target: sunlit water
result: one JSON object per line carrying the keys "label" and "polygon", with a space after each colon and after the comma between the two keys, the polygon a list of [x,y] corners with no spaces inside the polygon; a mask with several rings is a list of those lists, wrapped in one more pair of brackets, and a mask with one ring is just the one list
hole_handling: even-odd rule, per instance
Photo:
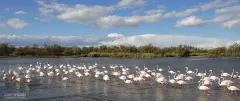
{"label": "sunlit water", "polygon": [[[203,92],[197,89],[198,84],[188,85],[181,88],[173,88],[169,86],[162,88],[153,80],[152,85],[148,83],[145,83],[141,85],[128,85],[121,81],[110,77],[112,79],[108,82],[104,82],[103,80],[98,80],[93,77],[76,78],[72,78],[67,82],[63,82],[61,78],[57,78],[51,79],[47,77],[41,79],[39,78],[33,79],[31,84],[24,83],[20,83],[4,82],[1,79],[0,86],[0,101],[4,100],[9,101],[20,101],[22,100],[39,101],[45,100],[50,101],[54,100],[61,101],[81,101],[79,100],[86,101],[240,101],[240,94],[230,94],[226,89],[218,87],[213,87],[208,96]],[[183,72],[185,71],[185,66],[188,66],[190,70],[195,70],[196,67],[201,71],[208,70],[212,69],[214,74],[220,76],[220,70],[224,70],[226,72],[231,73],[233,69],[240,72],[240,59],[236,58],[172,58],[150,59],[123,59],[101,58],[2,58],[0,61],[0,70],[11,68],[16,68],[19,64],[23,66],[24,65],[34,64],[38,61],[43,62],[47,62],[55,64],[64,63],[74,64],[85,63],[96,63],[109,67],[109,64],[122,64],[130,69],[134,69],[134,63],[140,67],[146,66],[151,69],[155,69],[157,64],[158,66],[164,69],[164,74],[166,77],[168,76],[167,71],[169,64],[174,71],[179,70]],[[3,95],[10,93],[22,93],[26,94],[26,98],[7,98]]]}

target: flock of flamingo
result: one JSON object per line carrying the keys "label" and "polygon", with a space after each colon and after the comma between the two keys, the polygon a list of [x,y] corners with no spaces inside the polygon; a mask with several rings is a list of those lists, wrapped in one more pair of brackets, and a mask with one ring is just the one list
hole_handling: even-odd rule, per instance
{"label": "flock of flamingo", "polygon": [[[119,80],[116,82],[122,82],[127,84],[125,85],[141,85],[146,83],[151,84],[155,82],[159,84],[159,86],[164,87],[168,85],[171,87],[182,87],[186,85],[194,84],[194,81],[197,81],[198,85],[198,89],[203,91],[208,94],[210,90],[214,87],[223,87],[228,89],[231,93],[236,93],[240,90],[237,86],[240,79],[240,76],[238,76],[238,72],[232,71],[232,73],[228,73],[221,70],[221,76],[213,75],[213,70],[205,71],[198,71],[198,69],[193,70],[189,70],[189,68],[185,67],[186,71],[182,72],[178,71],[173,71],[169,65],[168,70],[164,70],[157,65],[155,69],[151,70],[145,66],[142,68],[136,65],[133,66],[136,68],[130,69],[122,65],[115,65],[117,64],[106,66],[100,65],[96,63],[86,65],[88,64],[81,63],[77,65],[73,64],[72,65],[68,64],[64,65],[65,64],[55,65],[48,63],[43,63],[37,62],[35,66],[31,64],[28,66],[22,67],[24,66],[19,66],[15,69],[11,68],[2,71],[2,77],[3,81],[10,81],[14,83],[20,83],[22,82],[27,83],[31,83],[33,78],[43,78],[43,77],[51,79],[56,78],[60,78],[64,82],[69,81],[72,77],[79,78],[92,78],[100,80],[104,80],[106,83],[111,82],[112,79]],[[168,73],[168,77],[164,76],[163,72]]]}

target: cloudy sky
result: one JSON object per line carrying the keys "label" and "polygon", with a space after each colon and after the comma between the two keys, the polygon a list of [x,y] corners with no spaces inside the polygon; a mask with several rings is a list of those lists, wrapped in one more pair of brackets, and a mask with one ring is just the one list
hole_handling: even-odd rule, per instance
{"label": "cloudy sky", "polygon": [[234,42],[240,42],[240,0],[0,0],[0,42],[7,42],[14,45],[21,46],[36,44],[60,44],[66,46],[87,46],[110,45],[134,45],[139,46],[151,43],[157,46],[163,47],[174,46],[182,44],[205,48],[211,48],[230,45]]}

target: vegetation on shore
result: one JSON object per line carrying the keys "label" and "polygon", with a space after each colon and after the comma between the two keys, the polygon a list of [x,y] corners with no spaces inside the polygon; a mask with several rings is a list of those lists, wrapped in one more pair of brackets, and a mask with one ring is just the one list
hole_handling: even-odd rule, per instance
{"label": "vegetation on shore", "polygon": [[170,57],[185,57],[194,56],[215,57],[240,57],[240,44],[234,42],[231,46],[227,47],[221,47],[210,49],[197,48],[195,47],[185,45],[181,45],[174,47],[162,47],[164,48],[154,46],[151,44],[144,46],[137,47],[135,46],[126,46],[122,45],[116,46],[107,46],[103,45],[98,47],[75,47],[77,46],[67,47],[61,46],[56,44],[50,45],[45,44],[43,47],[39,47],[36,43],[31,46],[18,47],[11,45],[7,43],[1,43],[0,46],[0,57],[103,57],[124,58],[149,58]]}

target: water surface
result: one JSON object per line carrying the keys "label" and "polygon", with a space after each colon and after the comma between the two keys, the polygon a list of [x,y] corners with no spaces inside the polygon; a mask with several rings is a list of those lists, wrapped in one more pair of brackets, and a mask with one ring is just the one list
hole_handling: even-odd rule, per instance
{"label": "water surface", "polygon": [[[198,84],[188,85],[181,88],[174,88],[170,87],[162,88],[155,82],[151,85],[146,83],[146,84],[140,86],[138,85],[128,85],[116,79],[112,79],[111,81],[107,82],[93,78],[88,78],[84,77],[83,79],[75,78],[70,79],[70,81],[66,82],[62,82],[60,78],[51,79],[47,78],[33,80],[31,84],[24,83],[20,83],[5,82],[1,81],[0,88],[0,94],[1,92],[0,100],[12,101],[16,100],[17,101],[25,100],[36,101],[42,101],[44,100],[51,101],[55,100],[60,101],[80,101],[78,100],[87,101],[240,101],[240,95],[231,94],[223,88],[213,87],[209,95],[205,94],[197,88]],[[240,59],[236,58],[171,58],[149,59],[123,59],[101,58],[0,58],[0,70],[11,68],[15,68],[19,65],[23,66],[27,66],[30,64],[36,64],[36,62],[51,63],[57,65],[61,63],[75,64],[84,63],[86,64],[91,63],[97,63],[109,67],[109,64],[122,64],[130,69],[134,69],[134,64],[138,65],[139,67],[143,67],[144,65],[150,69],[155,69],[157,64],[158,66],[164,69],[164,75],[169,75],[167,74],[168,64],[175,71],[179,70],[182,72],[186,71],[184,67],[188,66],[190,70],[195,70],[196,67],[201,71],[208,70],[212,69],[215,75],[220,75],[220,70],[224,70],[226,72],[231,73],[233,68],[236,71],[240,71]],[[5,98],[4,95],[9,93],[22,93],[26,94],[26,98]]]}

